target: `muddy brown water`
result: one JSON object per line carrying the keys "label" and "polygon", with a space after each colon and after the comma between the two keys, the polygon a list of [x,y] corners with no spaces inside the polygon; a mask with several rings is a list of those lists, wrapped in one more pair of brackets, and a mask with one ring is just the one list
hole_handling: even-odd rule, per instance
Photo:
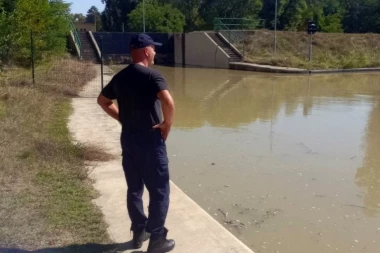
{"label": "muddy brown water", "polygon": [[175,125],[168,141],[168,147],[172,180],[213,217],[256,252],[271,253],[364,252],[373,253],[380,252],[380,74],[359,74],[304,76],[271,75],[227,70],[157,67],[163,74],[168,82],[176,103]]}

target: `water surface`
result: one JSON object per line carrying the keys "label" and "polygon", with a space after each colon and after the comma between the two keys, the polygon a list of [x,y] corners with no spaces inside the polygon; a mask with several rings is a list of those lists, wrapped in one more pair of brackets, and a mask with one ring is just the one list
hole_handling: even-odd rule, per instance
{"label": "water surface", "polygon": [[226,70],[156,67],[163,73],[168,82],[176,103],[175,125],[168,142],[172,180],[193,199],[228,229],[256,252],[271,253],[367,252],[372,253],[380,252],[380,74],[367,74],[300,76],[270,75]]}

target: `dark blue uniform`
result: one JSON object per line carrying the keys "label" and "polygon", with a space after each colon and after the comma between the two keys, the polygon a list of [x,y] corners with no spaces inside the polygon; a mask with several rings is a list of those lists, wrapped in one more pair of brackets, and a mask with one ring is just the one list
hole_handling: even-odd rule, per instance
{"label": "dark blue uniform", "polygon": [[[118,104],[120,121],[122,125],[121,143],[123,154],[123,167],[128,187],[127,198],[127,205],[130,218],[132,222],[132,230],[145,227],[147,232],[151,233],[151,239],[159,238],[164,232],[164,227],[169,205],[169,192],[170,194],[168,159],[165,143],[159,129],[153,129],[152,126],[162,123],[161,108],[161,104],[157,96],[160,91],[167,90],[167,85],[164,79],[160,73],[152,69],[133,63],[117,74],[103,90],[102,95],[112,100],[116,99]],[[144,214],[142,198],[144,186],[148,189],[150,198],[149,207],[149,218]]]}

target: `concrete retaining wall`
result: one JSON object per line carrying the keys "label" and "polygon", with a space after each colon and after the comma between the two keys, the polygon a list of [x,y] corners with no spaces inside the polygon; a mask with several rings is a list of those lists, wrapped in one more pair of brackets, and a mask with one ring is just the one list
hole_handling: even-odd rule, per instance
{"label": "concrete retaining wall", "polygon": [[174,43],[174,61],[176,65],[183,65],[184,63],[184,34],[175,34],[173,35]]}
{"label": "concrete retaining wall", "polygon": [[[204,67],[213,68],[222,68],[229,69],[229,57],[209,36],[204,32],[193,32],[191,33],[184,34],[185,37],[183,42],[185,50],[182,49],[182,53],[185,53],[184,58],[183,56],[185,65],[190,66]],[[175,48],[178,58],[174,58],[179,61],[174,63],[178,64],[182,64],[184,62],[179,60],[180,59],[181,51],[178,47],[179,40],[175,44]],[[181,48],[183,48],[183,44],[181,44]]]}
{"label": "concrete retaining wall", "polygon": [[97,43],[97,42],[94,37],[92,32],[90,31],[88,32],[91,40],[92,44],[94,47],[96,51],[97,56],[100,61],[101,58],[101,52]]}
{"label": "concrete retaining wall", "polygon": [[79,47],[76,45],[74,35],[72,31],[70,31],[70,33],[68,37],[69,43],[69,45],[71,49],[73,54],[77,56],[79,59],[80,57],[80,52],[81,54]]}
{"label": "concrete retaining wall", "polygon": [[[130,53],[129,45],[130,39],[137,33],[129,32],[122,33],[118,32],[93,32],[93,36],[101,51],[103,51],[103,57],[106,63],[121,64],[125,64],[129,63]],[[156,41],[162,43],[163,45],[159,47],[156,47],[157,56],[156,57],[156,63],[163,65],[169,65],[174,63],[174,54],[173,33],[146,33],[150,36]]]}

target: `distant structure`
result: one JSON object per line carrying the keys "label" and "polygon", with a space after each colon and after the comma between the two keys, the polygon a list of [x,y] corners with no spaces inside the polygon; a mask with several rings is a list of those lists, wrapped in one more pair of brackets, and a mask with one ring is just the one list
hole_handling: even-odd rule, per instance
{"label": "distant structure", "polygon": [[78,33],[79,32],[86,32],[90,31],[92,32],[96,32],[96,24],[92,22],[80,21],[77,21],[73,22],[75,27]]}

